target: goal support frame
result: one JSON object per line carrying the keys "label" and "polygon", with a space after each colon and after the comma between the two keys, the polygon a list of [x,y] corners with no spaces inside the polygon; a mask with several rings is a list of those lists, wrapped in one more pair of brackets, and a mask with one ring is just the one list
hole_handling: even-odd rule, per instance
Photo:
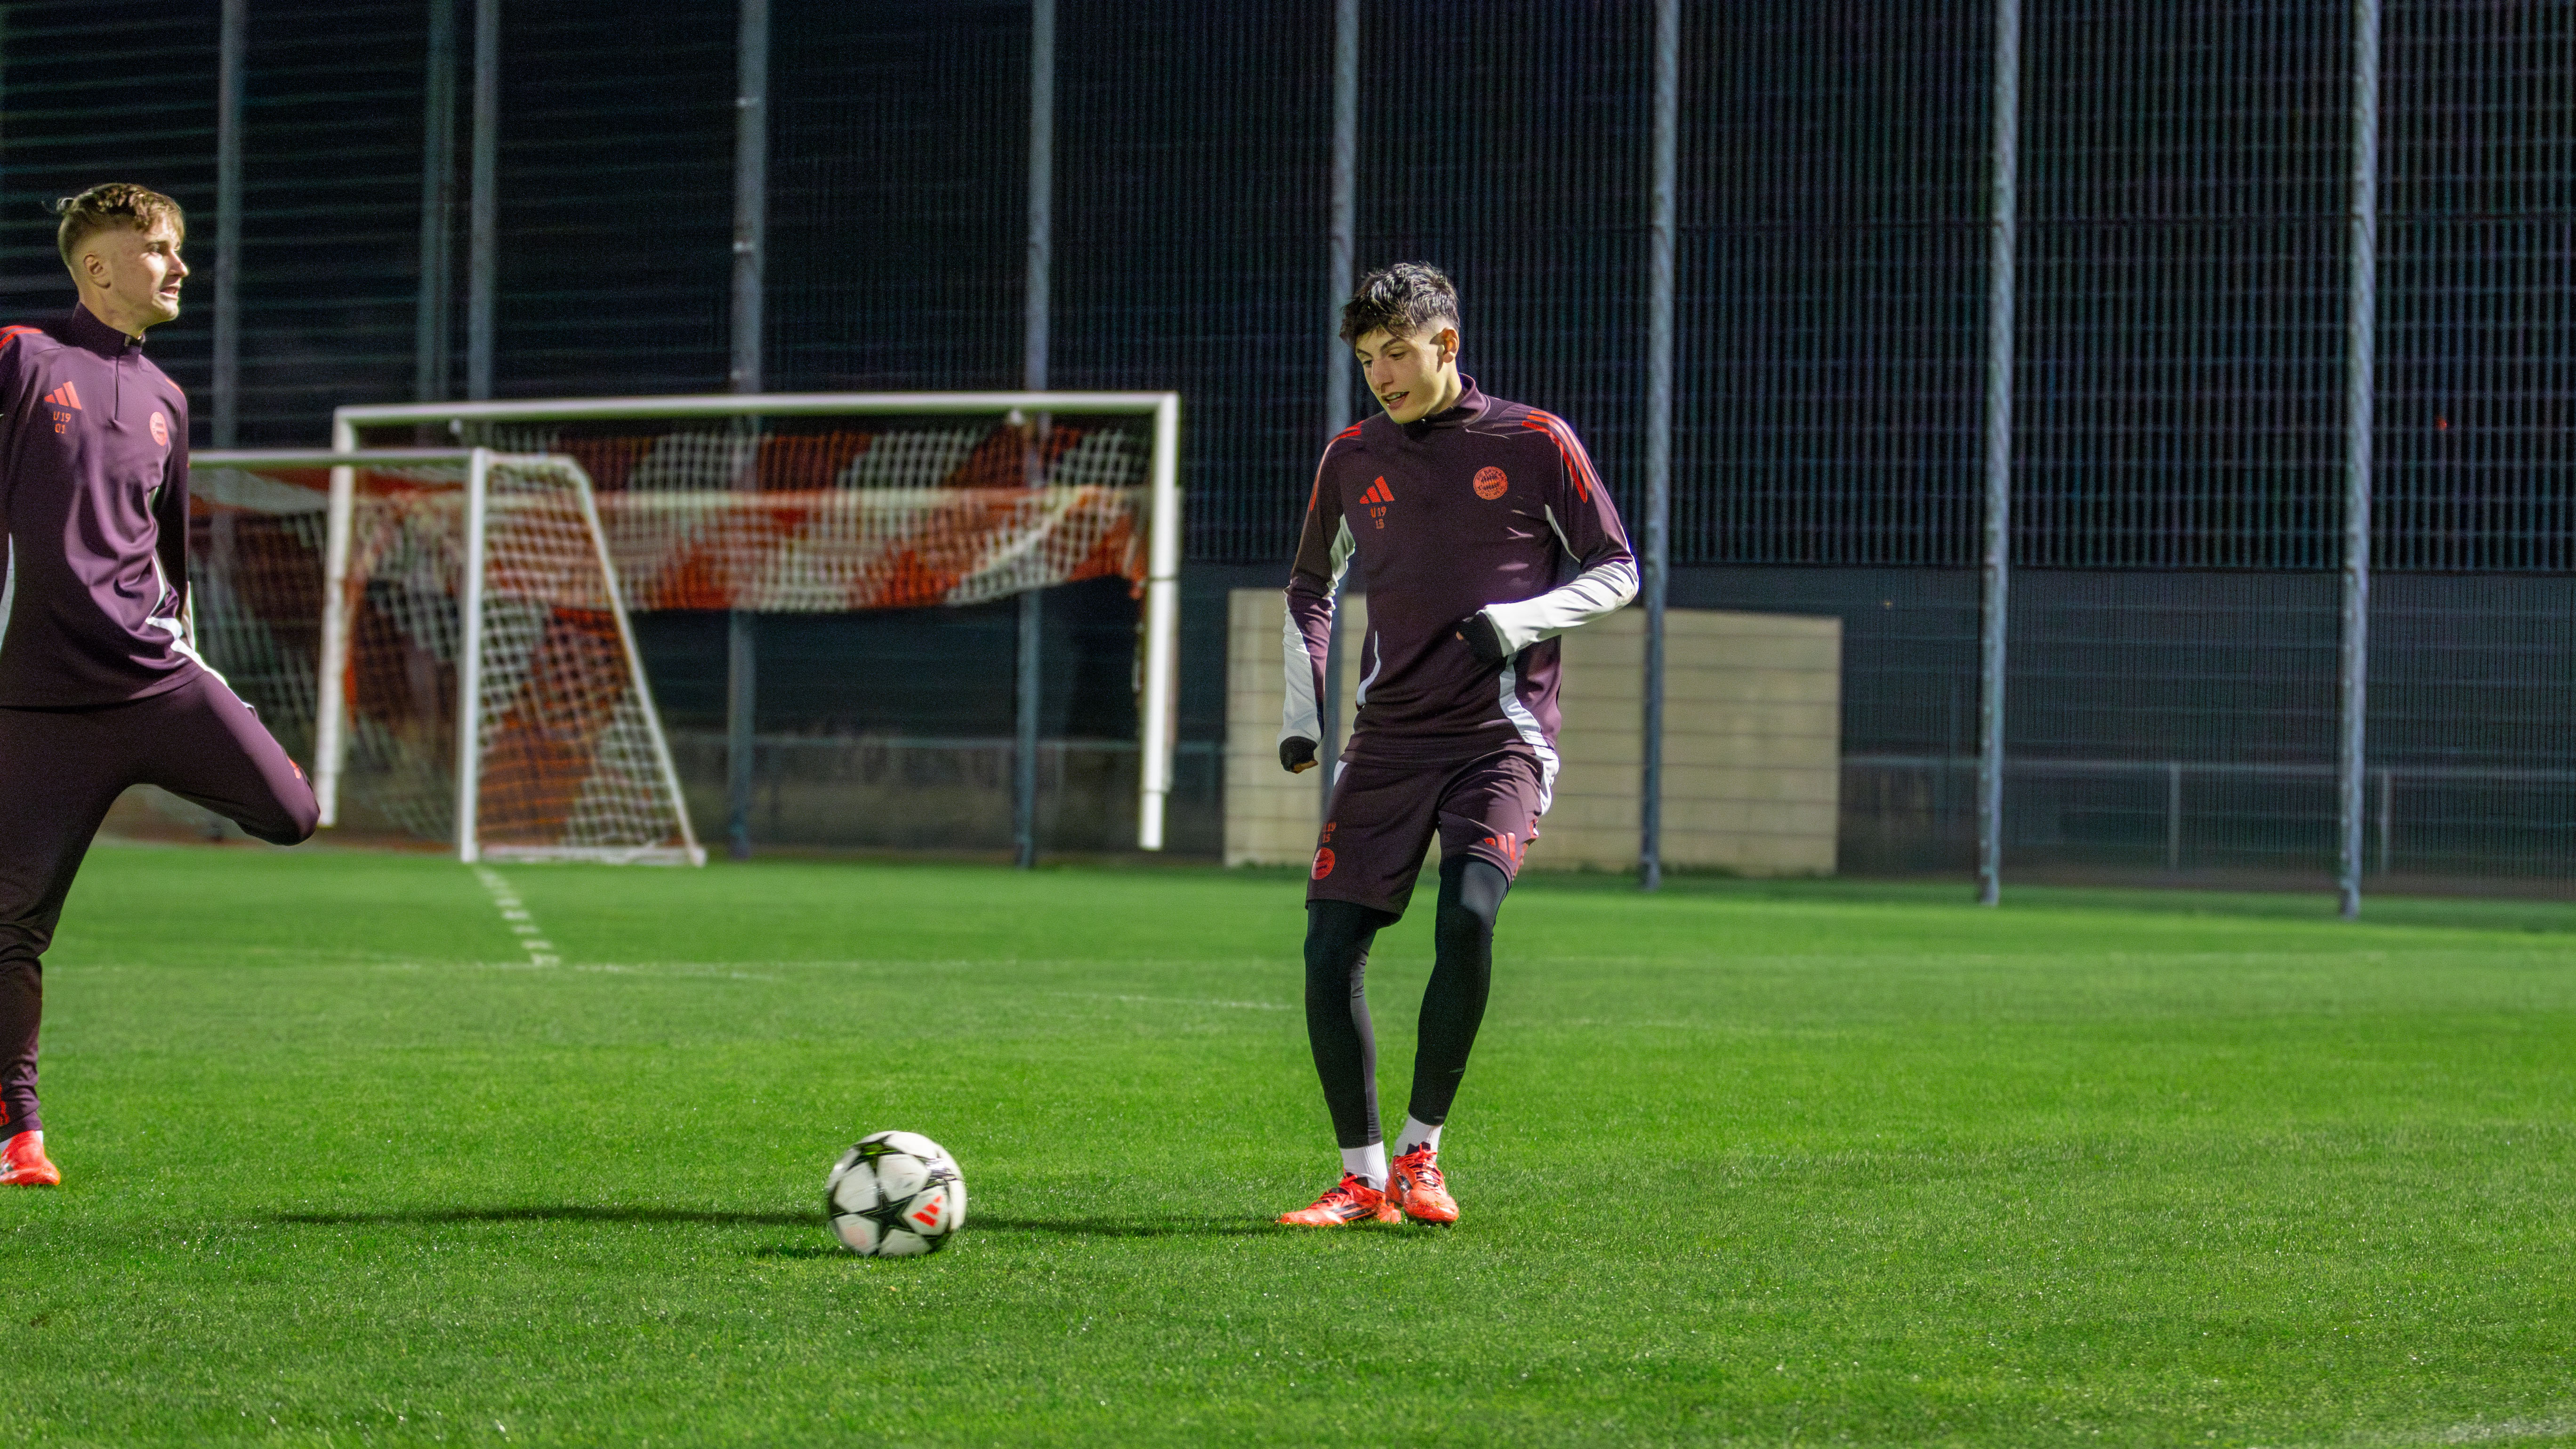
{"label": "goal support frame", "polygon": [[[1152,437],[1148,494],[1145,676],[1139,723],[1140,771],[1137,842],[1144,851],[1162,851],[1176,746],[1181,502],[1179,478],[1180,395],[1176,392],[986,392],[716,394],[342,406],[334,411],[332,449],[339,454],[358,454],[360,428],[441,425],[460,431],[466,423],[661,421],[755,417],[877,416],[914,417],[996,414],[1150,417]],[[346,540],[335,536],[331,546],[344,569]]]}
{"label": "goal support frame", "polygon": [[[323,609],[315,701],[313,784],[322,827],[338,824],[338,791],[346,744],[346,675],[350,646],[350,610],[347,592],[357,469],[464,466],[465,556],[459,596],[458,713],[455,816],[457,856],[466,863],[518,853],[508,847],[485,847],[479,840],[481,645],[485,530],[489,477],[496,462],[570,467],[579,484],[577,497],[598,561],[637,697],[650,720],[658,773],[673,805],[683,843],[677,855],[702,865],[705,856],[686,813],[685,798],[624,605],[623,594],[588,480],[572,460],[553,455],[512,453],[482,447],[304,450],[207,450],[191,454],[191,468],[329,468],[324,556]],[[580,849],[548,847],[545,858],[576,857]],[[599,851],[600,858],[637,859],[636,850]]]}

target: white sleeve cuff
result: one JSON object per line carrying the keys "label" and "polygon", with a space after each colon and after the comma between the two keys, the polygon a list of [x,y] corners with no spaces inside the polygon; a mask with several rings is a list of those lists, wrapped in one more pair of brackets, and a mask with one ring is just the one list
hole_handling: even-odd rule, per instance
{"label": "white sleeve cuff", "polygon": [[1316,687],[1318,672],[1305,636],[1293,608],[1288,613],[1283,636],[1284,674],[1284,703],[1281,739],[1304,738],[1321,742],[1320,709]]}
{"label": "white sleeve cuff", "polygon": [[1615,559],[1587,570],[1564,585],[1529,600],[1489,605],[1482,611],[1493,623],[1506,651],[1511,654],[1604,616],[1633,601],[1639,589],[1634,565],[1626,559]]}

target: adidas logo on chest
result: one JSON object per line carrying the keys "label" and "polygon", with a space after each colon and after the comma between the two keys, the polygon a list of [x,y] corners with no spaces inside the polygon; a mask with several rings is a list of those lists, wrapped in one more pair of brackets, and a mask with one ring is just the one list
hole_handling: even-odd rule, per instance
{"label": "adidas logo on chest", "polygon": [[1393,501],[1393,495],[1384,476],[1377,476],[1361,496],[1361,501],[1374,526],[1383,530],[1388,510]]}
{"label": "adidas logo on chest", "polygon": [[50,406],[54,432],[59,435],[67,432],[74,412],[85,411],[74,382],[68,381],[44,396],[44,401]]}

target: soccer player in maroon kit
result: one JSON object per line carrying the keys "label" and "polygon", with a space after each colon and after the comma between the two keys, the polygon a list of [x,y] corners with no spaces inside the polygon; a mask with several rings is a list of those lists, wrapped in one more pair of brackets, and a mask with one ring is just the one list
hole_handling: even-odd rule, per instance
{"label": "soccer player in maroon kit", "polygon": [[118,793],[150,782],[226,816],[260,839],[290,845],[310,837],[319,811],[303,776],[244,703],[194,651],[187,590],[188,414],[184,394],[142,353],[142,333],[179,315],[184,217],[173,200],[137,185],[101,185],[65,202],[57,241],[80,295],[72,313],[34,325],[0,327],[0,526],[7,532],[14,596],[0,646],[0,1140],[0,1185],[53,1186],[61,1176],[45,1154],[36,1085],[43,955],[89,841]]}
{"label": "soccer player in maroon kit", "polygon": [[[1279,756],[1292,773],[1316,767],[1321,687],[1337,591],[1351,574],[1370,602],[1355,727],[1343,751],[1309,881],[1305,1003],[1310,1042],[1342,1156],[1343,1178],[1310,1207],[1283,1215],[1282,1223],[1455,1222],[1459,1211],[1437,1164],[1438,1143],[1488,1000],[1495,915],[1548,806],[1556,770],[1558,634],[1622,607],[1637,593],[1637,568],[1613,503],[1571,427],[1545,411],[1485,396],[1459,369],[1460,331],[1455,287],[1436,267],[1404,262],[1369,275],[1342,309],[1341,328],[1384,411],[1333,438],[1319,467],[1287,594],[1287,700]],[[1435,831],[1442,847],[1434,968],[1423,1000],[1408,1116],[1390,1170],[1376,1105],[1374,1043],[1364,993],[1365,957],[1377,931],[1401,918]]]}

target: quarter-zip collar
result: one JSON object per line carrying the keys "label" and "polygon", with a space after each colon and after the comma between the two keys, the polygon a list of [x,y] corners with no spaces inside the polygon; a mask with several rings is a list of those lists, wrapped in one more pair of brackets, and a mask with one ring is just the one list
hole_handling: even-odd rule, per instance
{"label": "quarter-zip collar", "polygon": [[108,428],[121,430],[124,426],[122,396],[128,360],[142,356],[142,338],[130,336],[98,319],[80,303],[63,323],[58,335],[61,340],[97,355],[111,364],[112,388],[104,424]]}
{"label": "quarter-zip collar", "polygon": [[61,340],[83,348],[109,360],[119,360],[143,347],[142,339],[132,337],[98,319],[82,304],[75,307],[58,334]]}
{"label": "quarter-zip collar", "polygon": [[1480,417],[1488,407],[1489,401],[1478,387],[1473,377],[1461,373],[1462,392],[1451,408],[1402,426],[1409,440],[1421,441],[1435,431],[1462,427]]}

